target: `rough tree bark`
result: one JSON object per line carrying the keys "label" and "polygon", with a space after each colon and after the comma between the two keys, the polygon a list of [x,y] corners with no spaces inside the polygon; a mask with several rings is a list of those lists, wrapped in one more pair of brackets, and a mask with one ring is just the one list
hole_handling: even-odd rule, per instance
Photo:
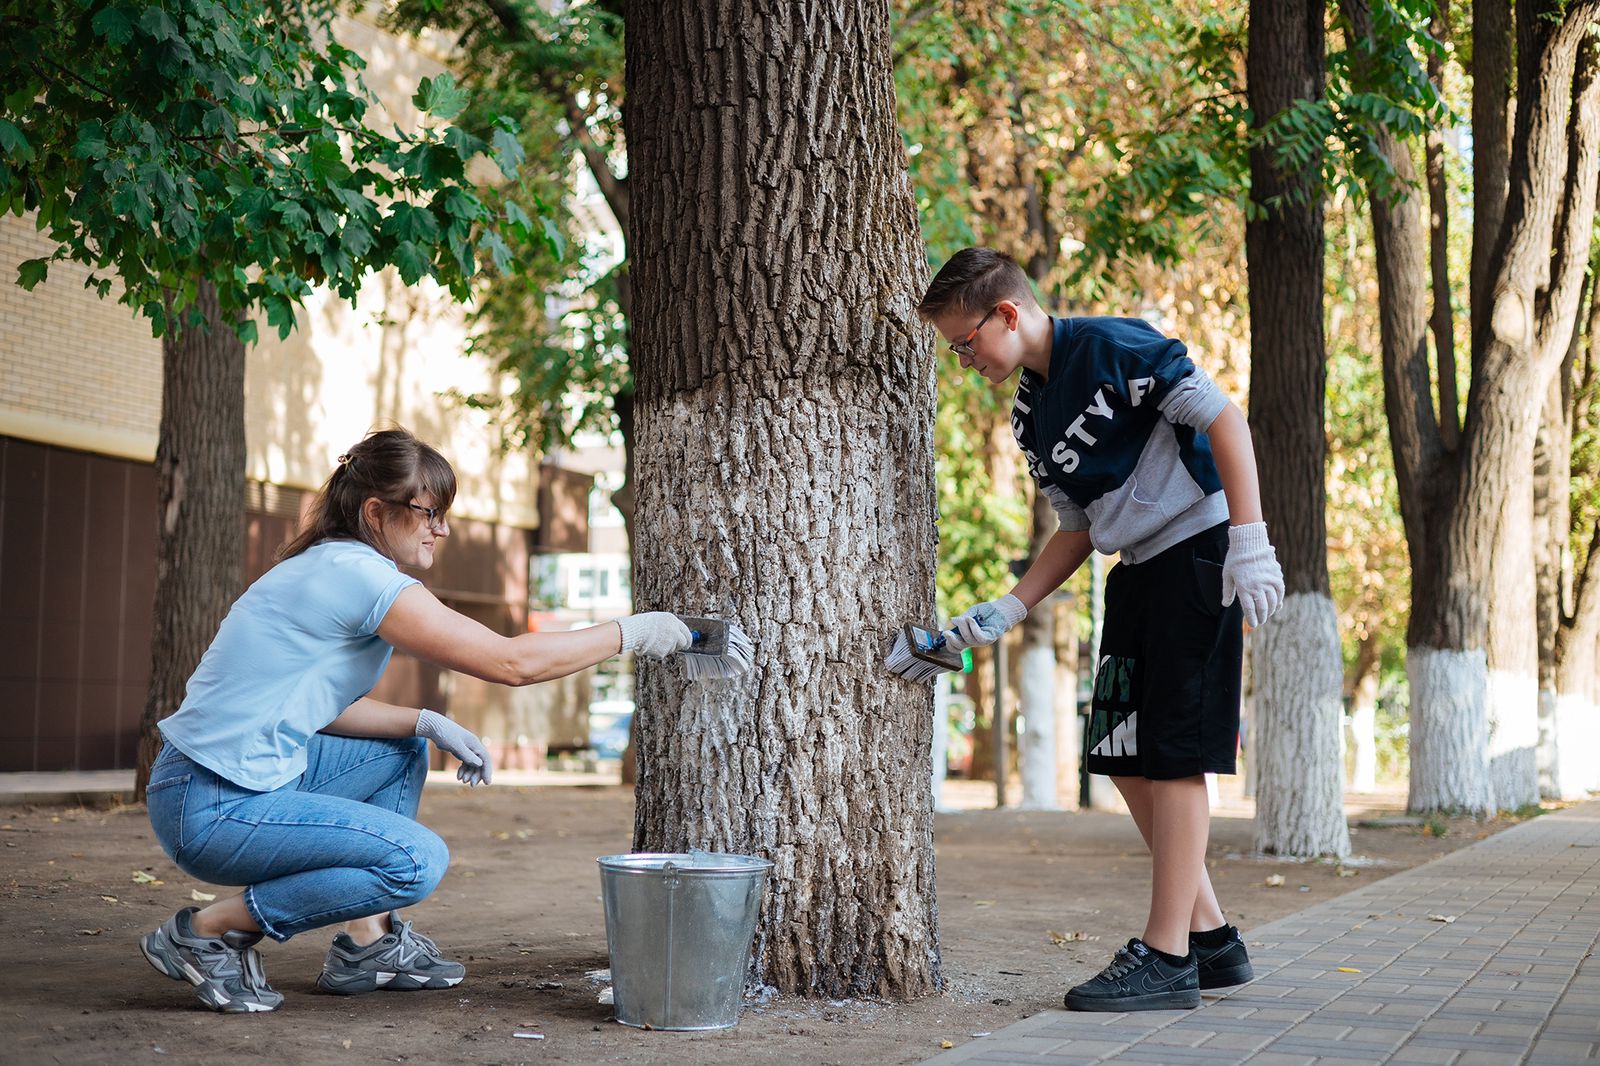
{"label": "rough tree bark", "polygon": [[[1532,451],[1546,385],[1562,360],[1575,318],[1594,207],[1597,101],[1589,50],[1579,46],[1600,2],[1589,0],[1538,12],[1551,28],[1528,36],[1538,47],[1519,52],[1521,89],[1500,237],[1488,242],[1475,233],[1475,249],[1491,259],[1473,264],[1473,289],[1486,291],[1493,313],[1474,312],[1473,376],[1459,451],[1446,449],[1433,408],[1425,337],[1428,315],[1423,258],[1429,237],[1411,201],[1372,198],[1379,279],[1386,401],[1403,516],[1413,565],[1412,612],[1407,636],[1411,702],[1410,805],[1413,810],[1458,809],[1480,812],[1529,802],[1536,794],[1537,701],[1534,680],[1534,583],[1531,569]],[[1381,129],[1375,140],[1404,185],[1416,183],[1407,147]],[[1489,63],[1477,80],[1482,91],[1499,92],[1498,43],[1479,38],[1474,58]],[[1372,36],[1366,0],[1342,0],[1341,8],[1357,40]]]}
{"label": "rough tree bark", "polygon": [[141,799],[162,740],[156,724],[180,707],[189,678],[239,591],[243,570],[246,449],[244,411],[245,347],[237,335],[221,318],[213,285],[201,282],[196,302],[207,323],[163,337],[163,394],[156,460],[158,495],[158,546],[150,686],[141,720],[135,794]]}
{"label": "rough tree bark", "polygon": [[[1600,739],[1600,679],[1597,673],[1597,643],[1600,639],[1600,590],[1595,579],[1595,552],[1600,546],[1600,528],[1574,528],[1572,516],[1572,442],[1575,431],[1594,432],[1596,337],[1600,337],[1600,300],[1594,299],[1592,254],[1585,327],[1575,331],[1572,346],[1547,396],[1541,431],[1542,457],[1546,470],[1536,469],[1536,508],[1542,500],[1547,509],[1542,524],[1536,509],[1536,529],[1545,539],[1536,556],[1540,602],[1540,796],[1550,799],[1580,799],[1600,787],[1600,762],[1592,758]],[[1568,545],[1574,535],[1589,541],[1582,568],[1574,573]]]}
{"label": "rough tree bark", "polygon": [[646,665],[639,682],[639,775],[635,846],[650,849],[714,848],[754,853],[775,861],[753,952],[755,977],[785,990],[827,996],[928,994],[940,988],[930,784],[931,689],[885,676],[880,665],[892,624],[932,617],[934,598],[933,372],[931,339],[912,311],[927,271],[894,108],[888,2],[636,1],[627,6],[625,127],[630,149],[638,492],[636,594],[641,608],[672,607],[737,618],[757,642],[756,671],[734,684],[688,686],[674,665]]}
{"label": "rough tree bark", "polygon": [[[1251,736],[1256,772],[1256,845],[1265,852],[1288,855],[1349,854],[1349,835],[1343,812],[1340,750],[1342,667],[1336,612],[1330,593],[1326,561],[1323,296],[1324,244],[1320,160],[1312,159],[1297,171],[1285,172],[1270,145],[1251,147],[1251,194],[1259,205],[1281,195],[1280,203],[1259,213],[1246,223],[1251,337],[1251,420],[1259,466],[1264,515],[1286,577],[1284,608],[1254,636],[1255,697]],[[1298,101],[1319,99],[1323,92],[1323,6],[1320,0],[1251,0],[1247,68],[1250,104],[1258,128]]]}

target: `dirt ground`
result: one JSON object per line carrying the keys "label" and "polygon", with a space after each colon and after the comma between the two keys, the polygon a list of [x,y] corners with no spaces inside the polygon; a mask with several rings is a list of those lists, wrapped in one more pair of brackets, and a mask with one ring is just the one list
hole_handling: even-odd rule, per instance
{"label": "dirt ground", "polygon": [[[452,867],[436,895],[407,914],[469,968],[468,980],[451,991],[340,998],[313,990],[328,935],[315,933],[263,948],[267,973],[287,1002],[271,1015],[220,1016],[202,1008],[187,985],[160,976],[140,957],[135,940],[199,892],[227,891],[194,882],[171,865],[154,841],[143,808],[0,808],[0,1061],[11,1063],[225,1063],[270,1060],[293,1064],[414,1063],[914,1063],[1060,1003],[1064,988],[1098,971],[1118,944],[1141,930],[1148,893],[1147,857],[1129,819],[1115,814],[971,810],[939,815],[936,836],[945,993],[909,1004],[774,997],[748,1008],[736,1029],[705,1033],[643,1032],[615,1024],[587,974],[609,965],[595,857],[629,850],[632,791],[616,787],[497,787],[476,792],[430,787],[421,814],[452,846]],[[1294,864],[1252,856],[1248,807],[1236,799],[1215,814],[1209,863],[1220,898],[1249,941],[1249,929],[1475,841],[1511,822],[1449,821],[1441,837],[1416,824],[1354,829],[1352,864]],[[1351,824],[1394,811],[1400,796],[1356,798]],[[993,787],[955,784],[958,802],[983,803]]]}

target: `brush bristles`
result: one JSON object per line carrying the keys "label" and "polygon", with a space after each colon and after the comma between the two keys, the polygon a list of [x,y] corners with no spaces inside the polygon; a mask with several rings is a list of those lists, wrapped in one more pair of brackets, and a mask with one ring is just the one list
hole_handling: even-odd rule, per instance
{"label": "brush bristles", "polygon": [[948,668],[918,657],[913,654],[904,634],[900,633],[896,637],[890,652],[884,663],[885,667],[889,672],[918,682],[930,680],[943,673],[952,672],[952,668]]}
{"label": "brush bristles", "polygon": [[754,648],[753,642],[736,623],[729,621],[726,626],[727,647],[725,652],[716,655],[690,652],[683,655],[686,676],[690,681],[721,680],[743,675],[752,669]]}

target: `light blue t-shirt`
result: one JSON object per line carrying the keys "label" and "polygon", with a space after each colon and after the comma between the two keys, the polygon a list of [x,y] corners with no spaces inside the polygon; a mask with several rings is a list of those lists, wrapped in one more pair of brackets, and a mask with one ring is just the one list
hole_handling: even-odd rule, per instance
{"label": "light blue t-shirt", "polygon": [[238,785],[261,792],[276,789],[302,774],[307,763],[307,740],[375,686],[392,654],[393,647],[376,634],[379,626],[398,594],[419,581],[400,572],[394,562],[359,540],[329,540],[281,562],[264,574],[234,603],[188,684],[181,708],[159,724],[165,738],[188,757]]}

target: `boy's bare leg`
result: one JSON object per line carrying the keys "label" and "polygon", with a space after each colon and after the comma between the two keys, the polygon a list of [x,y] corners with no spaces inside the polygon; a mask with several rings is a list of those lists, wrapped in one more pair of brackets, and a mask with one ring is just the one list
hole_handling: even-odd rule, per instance
{"label": "boy's bare leg", "polygon": [[[1151,844],[1152,802],[1152,781],[1139,777],[1113,777],[1112,781],[1127,804],[1138,829],[1148,848]],[[1189,919],[1188,930],[1202,931],[1220,928],[1225,922],[1225,918],[1204,864],[1204,844],[1201,849],[1199,886]],[[1187,954],[1186,946],[1184,951],[1174,954]]]}
{"label": "boy's bare leg", "polygon": [[1209,800],[1202,775],[1183,779],[1152,781],[1152,891],[1151,910],[1143,938],[1146,944],[1173,955],[1189,955],[1189,925],[1204,870],[1204,861],[1209,829]]}

